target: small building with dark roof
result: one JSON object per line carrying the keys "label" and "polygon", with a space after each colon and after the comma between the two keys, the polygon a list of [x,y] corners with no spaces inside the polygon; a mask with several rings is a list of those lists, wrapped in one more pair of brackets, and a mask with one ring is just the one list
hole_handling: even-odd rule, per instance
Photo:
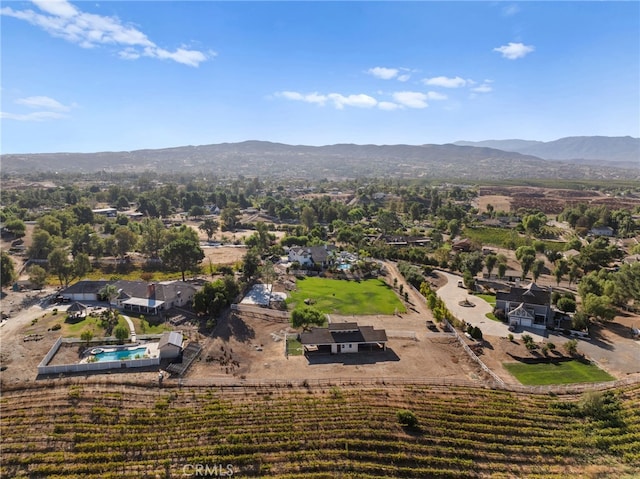
{"label": "small building with dark roof", "polygon": [[66,288],[60,292],[60,296],[71,301],[100,301],[100,291],[111,281],[103,280],[82,280]]}
{"label": "small building with dark roof", "polygon": [[306,352],[319,351],[333,354],[346,353],[356,353],[360,351],[385,350],[388,339],[385,330],[377,330],[370,326],[360,326],[356,323],[351,322],[349,323],[330,323],[327,328],[314,327],[309,331],[303,332],[300,336],[300,340]]}
{"label": "small building with dark roof", "polygon": [[496,309],[502,309],[505,313],[508,319],[510,325],[535,328],[538,329],[545,329],[548,325],[553,326],[554,314],[551,307],[551,290],[548,288],[543,288],[538,286],[533,282],[523,288],[519,287],[513,287],[507,292],[497,292],[496,297]]}

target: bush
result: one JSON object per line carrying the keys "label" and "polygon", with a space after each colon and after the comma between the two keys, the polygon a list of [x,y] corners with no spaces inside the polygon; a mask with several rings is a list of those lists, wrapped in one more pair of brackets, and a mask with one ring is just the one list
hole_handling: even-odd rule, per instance
{"label": "bush", "polygon": [[58,323],[56,324],[51,327],[51,331],[53,331],[60,330],[62,326],[60,325],[62,324]]}
{"label": "bush", "polygon": [[563,347],[567,353],[571,355],[575,355],[577,352],[577,340],[575,339],[571,339],[564,344]]}
{"label": "bush", "polygon": [[511,342],[515,341],[514,340],[514,335],[511,333],[509,333],[508,336],[508,340]]}
{"label": "bush", "polygon": [[397,418],[400,424],[406,427],[415,428],[418,424],[418,419],[412,411],[408,410],[398,410],[397,413]]}

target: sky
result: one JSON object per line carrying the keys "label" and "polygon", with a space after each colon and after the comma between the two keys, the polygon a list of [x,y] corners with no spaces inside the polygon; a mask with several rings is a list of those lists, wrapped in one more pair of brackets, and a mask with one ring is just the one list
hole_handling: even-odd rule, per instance
{"label": "sky", "polygon": [[0,65],[1,153],[22,153],[122,151],[255,140],[307,145],[350,144],[442,144],[460,140],[517,139],[549,141],[568,136],[640,136],[640,1],[560,2],[455,1],[441,2],[355,2],[77,1],[57,0],[3,1],[0,5],[1,52]]}

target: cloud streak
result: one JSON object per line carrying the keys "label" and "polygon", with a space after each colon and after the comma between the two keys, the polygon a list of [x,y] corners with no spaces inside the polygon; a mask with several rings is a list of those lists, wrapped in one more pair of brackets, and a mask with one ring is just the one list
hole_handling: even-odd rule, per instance
{"label": "cloud streak", "polygon": [[523,58],[527,55],[535,50],[535,47],[530,45],[525,45],[522,43],[515,43],[511,42],[506,45],[494,48],[493,50],[502,54],[503,58],[507,59],[512,60]]}
{"label": "cloud streak", "polygon": [[192,67],[196,67],[209,58],[215,56],[215,52],[204,53],[200,51],[181,47],[173,51],[167,50],[158,46],[146,36],[143,32],[132,26],[123,24],[119,18],[88,13],[80,10],[66,0],[32,0],[41,12],[29,9],[23,10],[15,10],[10,7],[4,7],[0,9],[0,14],[25,21],[44,30],[52,36],[59,38],[78,45],[83,48],[92,48],[104,45],[110,45],[119,48],[118,54],[120,58],[132,60],[142,56],[164,60],[170,60]]}
{"label": "cloud streak", "polygon": [[78,106],[75,103],[71,105],[65,105],[58,101],[50,97],[44,96],[32,96],[14,100],[14,103],[33,110],[39,110],[29,113],[20,113],[0,112],[0,118],[9,120],[22,121],[28,122],[33,121],[39,122],[49,120],[68,118],[67,112]]}
{"label": "cloud streak", "polygon": [[427,78],[423,80],[423,84],[431,86],[437,86],[445,88],[458,88],[463,87],[467,85],[468,81],[458,76],[452,78],[444,76],[439,76],[437,77]]}

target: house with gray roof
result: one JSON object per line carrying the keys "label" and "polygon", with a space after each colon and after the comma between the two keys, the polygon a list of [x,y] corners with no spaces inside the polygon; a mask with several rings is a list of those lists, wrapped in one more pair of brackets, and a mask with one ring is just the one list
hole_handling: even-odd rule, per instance
{"label": "house with gray roof", "polygon": [[346,323],[330,323],[327,328],[314,327],[309,331],[301,333],[300,340],[304,348],[305,352],[322,352],[334,354],[347,353],[356,353],[362,351],[385,350],[388,339],[385,330],[376,330],[371,326],[360,326],[354,322]]}
{"label": "house with gray roof", "polygon": [[181,307],[190,302],[198,289],[192,284],[180,281],[169,281],[153,283],[134,281],[119,280],[112,284],[118,289],[118,295],[111,304],[126,311],[158,315],[160,311],[165,311],[174,307]]}
{"label": "house with gray roof", "polygon": [[547,326],[553,326],[554,313],[551,307],[551,289],[539,287],[533,282],[524,287],[511,287],[508,292],[497,292],[496,297],[496,309],[502,309],[505,313],[508,319],[509,324],[515,326],[528,327],[538,329],[546,329]]}
{"label": "house with gray roof", "polygon": [[172,359],[178,357],[182,351],[183,336],[182,333],[175,331],[164,332],[158,344],[158,349],[161,359]]}

